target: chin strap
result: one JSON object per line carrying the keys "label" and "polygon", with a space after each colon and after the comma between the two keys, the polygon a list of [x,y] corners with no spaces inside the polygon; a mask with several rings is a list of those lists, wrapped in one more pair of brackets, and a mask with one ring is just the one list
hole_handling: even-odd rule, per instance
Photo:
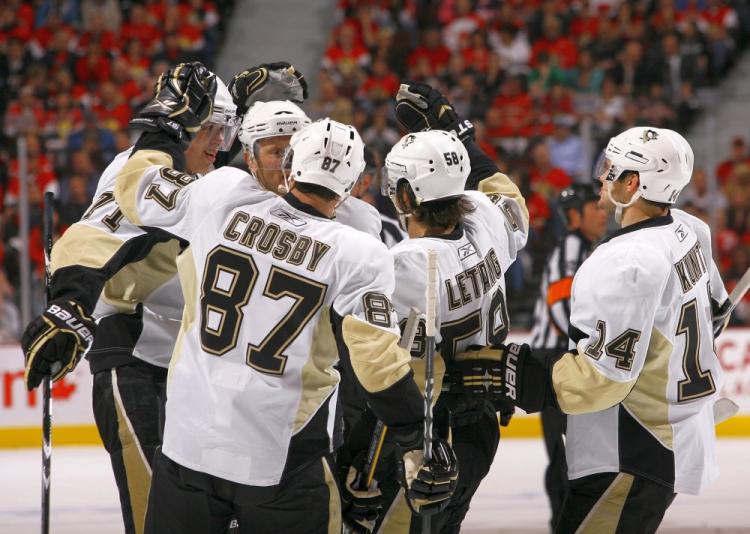
{"label": "chin strap", "polygon": [[640,188],[634,193],[630,200],[626,203],[622,203],[614,199],[611,193],[611,184],[607,181],[607,194],[611,202],[616,206],[615,215],[615,219],[618,224],[620,224],[622,219],[623,213],[625,208],[632,206],[641,196],[641,192]]}

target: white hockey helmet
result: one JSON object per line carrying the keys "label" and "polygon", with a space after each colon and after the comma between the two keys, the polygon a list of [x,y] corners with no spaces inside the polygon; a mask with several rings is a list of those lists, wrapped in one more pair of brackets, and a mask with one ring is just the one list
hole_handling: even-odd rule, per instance
{"label": "white hockey helmet", "polygon": [[279,136],[292,135],[311,123],[310,119],[300,107],[288,100],[282,101],[256,102],[243,116],[239,135],[239,139],[247,151],[254,155],[255,143],[260,139]]}
{"label": "white hockey helmet", "polygon": [[229,151],[233,143],[239,127],[239,119],[236,114],[236,107],[227,87],[220,78],[216,75],[217,89],[214,99],[213,109],[209,124],[224,127],[222,142],[218,149],[221,151]]}
{"label": "white hockey helmet", "polygon": [[649,127],[634,127],[612,138],[601,156],[595,171],[595,179],[606,174],[605,179],[610,182],[616,180],[626,171],[636,171],[639,175],[639,189],[628,203],[624,204],[613,201],[618,208],[628,207],[640,197],[654,202],[674,204],[680,192],[689,182],[692,176],[694,161],[693,151],[683,136],[673,130]]}
{"label": "white hockey helmet", "polygon": [[285,178],[292,178],[297,182],[314,184],[327,188],[343,198],[347,197],[365,167],[364,152],[364,144],[359,134],[354,127],[326,118],[310,124],[292,136],[285,158]]}
{"label": "white hockey helmet", "polygon": [[402,205],[396,193],[399,181],[404,180],[408,182],[417,204],[440,200],[445,200],[458,197],[464,194],[466,181],[470,172],[469,156],[463,144],[453,133],[439,130],[409,133],[396,143],[386,157],[381,184],[382,194],[391,198],[400,214],[406,213],[406,206]]}

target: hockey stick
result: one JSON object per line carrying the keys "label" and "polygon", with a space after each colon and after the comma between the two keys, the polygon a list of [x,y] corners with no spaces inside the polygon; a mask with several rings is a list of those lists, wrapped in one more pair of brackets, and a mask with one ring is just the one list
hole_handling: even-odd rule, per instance
{"label": "hockey stick", "polygon": [[[51,445],[51,380],[49,374],[43,378],[42,394],[43,398],[42,445],[42,513],[41,530],[42,534],[48,534],[50,522]],[[51,275],[50,258],[52,246],[53,222],[53,209],[54,195],[51,191],[44,194],[43,229],[43,240],[45,268],[45,298],[48,305],[50,298]]]}
{"label": "hockey stick", "polygon": [[736,285],[729,296],[730,303],[731,305],[727,316],[732,312],[741,301],[750,288],[750,268],[748,268]]}
{"label": "hockey stick", "polygon": [[[361,472],[366,475],[355,484],[356,489],[367,490],[372,482],[379,461],[380,455],[387,430],[387,426],[382,421],[378,420],[374,429],[372,438],[366,459]],[[412,308],[407,319],[402,337],[399,342],[399,347],[406,350],[410,350],[417,332],[419,321],[419,310]]]}
{"label": "hockey stick", "polygon": [[[437,255],[435,251],[430,249],[427,254],[427,287],[426,294],[425,327],[426,352],[425,359],[425,418],[423,442],[424,446],[424,461],[428,462],[432,456],[432,445],[433,423],[432,405],[434,381],[435,332],[437,297]],[[430,517],[425,515],[422,519],[422,529],[424,534],[430,534]]]}
{"label": "hockey stick", "polygon": [[[374,429],[373,434],[365,462],[357,480],[353,483],[354,489],[367,491],[372,483],[375,474],[382,450],[383,445],[388,428],[382,421],[378,420]],[[402,336],[398,344],[402,349],[410,350],[417,332],[420,314],[418,310],[412,308],[407,319]],[[344,524],[343,529],[343,534],[351,534],[353,530],[348,524]]]}
{"label": "hockey stick", "polygon": [[[719,424],[737,414],[739,410],[739,406],[732,400],[728,398],[720,398],[714,403],[713,410],[715,424]],[[750,268],[748,268],[729,295],[730,307],[726,316],[728,318],[736,307],[741,301],[750,288]]]}

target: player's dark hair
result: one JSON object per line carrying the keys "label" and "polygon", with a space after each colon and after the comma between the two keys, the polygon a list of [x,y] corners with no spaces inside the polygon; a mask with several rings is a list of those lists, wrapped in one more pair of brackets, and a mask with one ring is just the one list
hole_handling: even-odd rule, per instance
{"label": "player's dark hair", "polygon": [[464,195],[450,199],[431,201],[422,204],[414,208],[413,216],[416,220],[430,228],[450,228],[459,224],[466,215],[472,212],[476,209],[474,205],[468,197]]}
{"label": "player's dark hair", "polygon": [[322,186],[315,184],[296,181],[294,187],[303,193],[314,195],[325,201],[329,201],[337,199],[338,195],[331,190]]}

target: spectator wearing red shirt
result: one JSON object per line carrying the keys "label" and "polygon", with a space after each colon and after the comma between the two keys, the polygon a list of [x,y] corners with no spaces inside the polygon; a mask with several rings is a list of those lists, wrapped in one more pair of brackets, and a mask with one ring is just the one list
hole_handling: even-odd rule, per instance
{"label": "spectator wearing red shirt", "polygon": [[[52,165],[43,148],[42,142],[39,136],[34,134],[25,135],[27,151],[27,169],[29,185],[38,188],[40,192],[51,191],[57,193],[57,178],[53,170]],[[8,187],[6,191],[5,204],[8,205],[15,204],[18,198],[19,192],[20,167],[18,158],[14,157],[10,162],[9,169],[9,180]]]}
{"label": "spectator wearing red shirt", "polygon": [[366,67],[370,62],[370,55],[366,48],[357,42],[356,30],[350,25],[345,24],[340,27],[336,37],[334,39],[334,44],[327,49],[324,55],[322,62],[323,67],[327,69],[340,68],[341,64],[345,63],[349,64],[346,68],[352,65],[357,65],[361,67]]}
{"label": "spectator wearing red shirt", "polygon": [[132,77],[137,80],[148,74],[152,60],[145,54],[144,45],[138,40],[134,39],[126,43],[124,58],[129,64]]}
{"label": "spectator wearing red shirt", "polygon": [[[131,8],[129,18],[123,23],[120,34],[121,38],[125,42],[132,40],[136,40],[140,42],[143,48],[149,50],[162,36],[162,32],[156,25],[152,24],[152,20],[148,15],[146,8],[140,4],[134,3]],[[163,20],[163,13],[161,17],[153,20]]]}
{"label": "spectator wearing red shirt", "polygon": [[532,51],[531,63],[534,67],[539,59],[540,54],[545,53],[551,56],[558,56],[557,64],[564,69],[570,69],[575,67],[577,61],[578,53],[577,47],[574,41],[561,35],[561,22],[556,16],[547,16],[544,20],[544,36],[533,44]]}
{"label": "spectator wearing red shirt", "polygon": [[488,47],[487,35],[484,32],[480,31],[471,35],[469,39],[469,46],[462,49],[461,52],[467,65],[471,65],[475,69],[480,72],[486,72],[488,65],[490,56],[492,52]]}
{"label": "spectator wearing red shirt", "polygon": [[77,81],[87,85],[94,85],[108,80],[110,76],[110,60],[103,51],[101,44],[94,40],[88,43],[85,55],[78,60],[75,65],[75,73]]}
{"label": "spectator wearing red shirt", "polygon": [[439,74],[447,67],[451,54],[450,50],[442,44],[441,39],[440,30],[433,27],[425,29],[422,33],[422,44],[414,49],[408,56],[407,64],[410,69],[416,69],[418,64],[426,59],[431,69],[431,74]]}
{"label": "spectator wearing red shirt", "polygon": [[487,117],[487,133],[490,138],[519,136],[526,127],[530,125],[532,117],[531,111],[534,104],[530,95],[523,90],[522,81],[517,77],[510,77],[501,85],[501,93],[494,100],[492,104],[494,112],[492,118]]}
{"label": "spectator wearing red shirt", "polygon": [[398,77],[389,69],[387,64],[381,60],[375,60],[372,65],[372,72],[367,78],[360,88],[360,94],[372,100],[382,100],[395,97],[400,85]]}
{"label": "spectator wearing red shirt", "polygon": [[485,22],[474,9],[472,0],[456,0],[454,8],[454,15],[450,21],[445,26],[443,30],[443,42],[449,49],[454,51],[459,49],[462,35],[471,35],[478,30],[484,27]]}
{"label": "spectator wearing red shirt", "polygon": [[107,29],[103,15],[96,11],[92,11],[90,15],[90,22],[89,29],[79,36],[78,46],[80,50],[86,50],[90,41],[98,41],[105,51],[113,54],[118,52],[121,48],[121,43],[117,35],[114,31]]}
{"label": "spectator wearing red shirt", "polygon": [[750,164],[750,155],[747,149],[746,143],[744,138],[740,136],[737,136],[733,138],[731,145],[730,157],[722,162],[717,166],[716,173],[717,178],[722,186],[726,185],[736,165],[744,163],[746,164]]}
{"label": "spectator wearing red shirt", "polygon": [[101,125],[113,131],[126,128],[131,117],[131,109],[121,92],[114,82],[110,81],[106,81],[99,86],[99,92],[93,110],[99,120]]}
{"label": "spectator wearing red shirt", "polygon": [[543,141],[535,145],[531,151],[533,164],[530,170],[529,176],[532,189],[547,198],[553,198],[563,189],[572,183],[570,176],[561,169],[552,165],[549,148]]}

